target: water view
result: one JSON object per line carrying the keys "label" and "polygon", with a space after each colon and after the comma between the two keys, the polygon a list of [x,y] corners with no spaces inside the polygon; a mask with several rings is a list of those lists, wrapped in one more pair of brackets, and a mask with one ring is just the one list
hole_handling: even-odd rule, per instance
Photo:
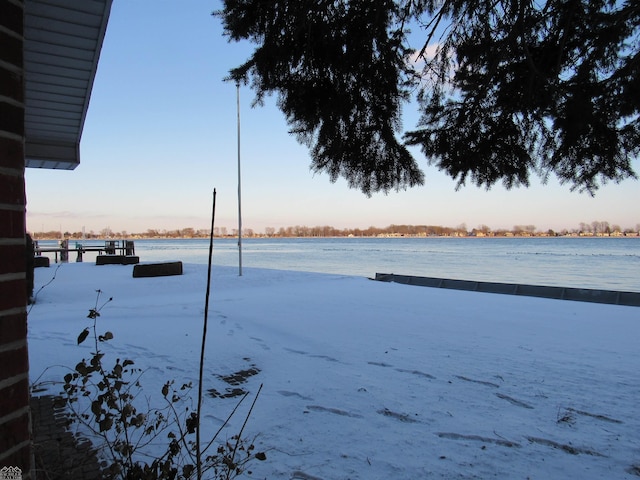
{"label": "water view", "polygon": [[[386,273],[467,280],[615,290],[640,292],[640,238],[593,238],[558,237],[554,238],[312,238],[242,239],[242,270],[253,267],[374,277],[376,273]],[[209,243],[207,239],[154,239],[135,241],[135,252],[142,262],[180,260],[186,263],[207,263]],[[214,239],[213,264],[224,266],[239,266],[238,239]],[[85,261],[93,261],[94,257],[85,253]],[[41,245],[57,243],[40,241]],[[69,260],[74,261],[76,256],[72,253]]]}

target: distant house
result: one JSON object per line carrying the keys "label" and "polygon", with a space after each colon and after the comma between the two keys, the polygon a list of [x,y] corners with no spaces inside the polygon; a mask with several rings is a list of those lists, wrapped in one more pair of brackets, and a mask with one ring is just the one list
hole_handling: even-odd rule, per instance
{"label": "distant house", "polygon": [[32,448],[27,339],[26,282],[25,251],[25,196],[24,167],[73,170],[79,163],[79,145],[111,6],[111,0],[0,0],[0,333],[0,466],[19,468],[23,480],[35,478]]}

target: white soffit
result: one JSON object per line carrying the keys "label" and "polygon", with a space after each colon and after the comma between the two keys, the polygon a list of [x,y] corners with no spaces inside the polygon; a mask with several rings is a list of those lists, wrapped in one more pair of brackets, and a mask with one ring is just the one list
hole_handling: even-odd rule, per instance
{"label": "white soffit", "polygon": [[24,67],[25,89],[25,156],[27,167],[73,170],[79,163],[79,145],[111,7],[112,0],[24,0]]}

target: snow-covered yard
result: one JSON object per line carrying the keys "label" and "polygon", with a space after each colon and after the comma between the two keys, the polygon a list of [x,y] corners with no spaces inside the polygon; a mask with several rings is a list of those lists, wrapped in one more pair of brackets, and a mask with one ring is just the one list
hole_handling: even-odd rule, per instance
{"label": "snow-covered yard", "polygon": [[[366,278],[247,268],[241,278],[234,267],[214,267],[209,321],[203,411],[206,432],[214,432],[235,405],[238,397],[223,398],[233,387],[255,393],[261,383],[263,388],[245,431],[267,455],[267,461],[252,463],[252,478],[285,479],[487,479],[619,479],[640,477],[640,312],[639,308],[415,287],[372,281]],[[197,383],[207,270],[205,265],[185,264],[183,276],[132,279],[132,266],[96,266],[88,263],[36,269],[36,291],[56,276],[39,294],[28,316],[31,381],[58,380],[83,357],[89,356],[91,344],[76,346],[77,335],[92,322],[85,317],[95,301],[97,288],[113,300],[102,311],[97,330],[114,332],[115,338],[104,346],[108,357],[131,358],[146,371],[142,379],[146,394],[154,395],[167,380]],[[237,432],[243,419],[240,415],[224,431],[228,438]],[[230,375],[251,372],[235,385],[227,384]],[[49,384],[47,394],[59,393],[61,386]]]}

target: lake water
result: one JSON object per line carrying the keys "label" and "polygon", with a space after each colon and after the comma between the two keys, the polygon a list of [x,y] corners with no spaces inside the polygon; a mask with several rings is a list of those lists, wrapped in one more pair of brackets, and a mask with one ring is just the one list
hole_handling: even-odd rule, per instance
{"label": "lake water", "polygon": [[[256,267],[287,270],[294,270],[373,277],[377,273],[387,273],[468,280],[614,290],[640,292],[640,238],[451,238],[430,237],[426,238],[328,238],[242,239],[242,268]],[[177,260],[187,263],[207,264],[209,241],[205,239],[135,240],[136,253],[143,262]],[[213,265],[238,266],[238,239],[214,239]]]}
{"label": "lake water", "polygon": [[[429,237],[425,238],[306,238],[242,239],[242,259],[243,269],[254,267],[374,277],[376,273],[386,273],[467,280],[614,290],[640,292],[640,238],[583,238],[569,237],[547,238],[456,238]],[[142,262],[180,260],[186,263],[206,264],[208,259],[209,239],[153,239],[135,241],[135,249]],[[238,266],[239,259],[237,239],[214,239],[213,265]],[[57,242],[40,241],[41,246],[56,246]],[[85,241],[84,245],[105,245],[100,241]],[[94,261],[95,254],[85,253],[85,261]],[[75,260],[75,253],[70,253],[71,262]],[[70,240],[70,246],[74,247],[75,241]]]}

